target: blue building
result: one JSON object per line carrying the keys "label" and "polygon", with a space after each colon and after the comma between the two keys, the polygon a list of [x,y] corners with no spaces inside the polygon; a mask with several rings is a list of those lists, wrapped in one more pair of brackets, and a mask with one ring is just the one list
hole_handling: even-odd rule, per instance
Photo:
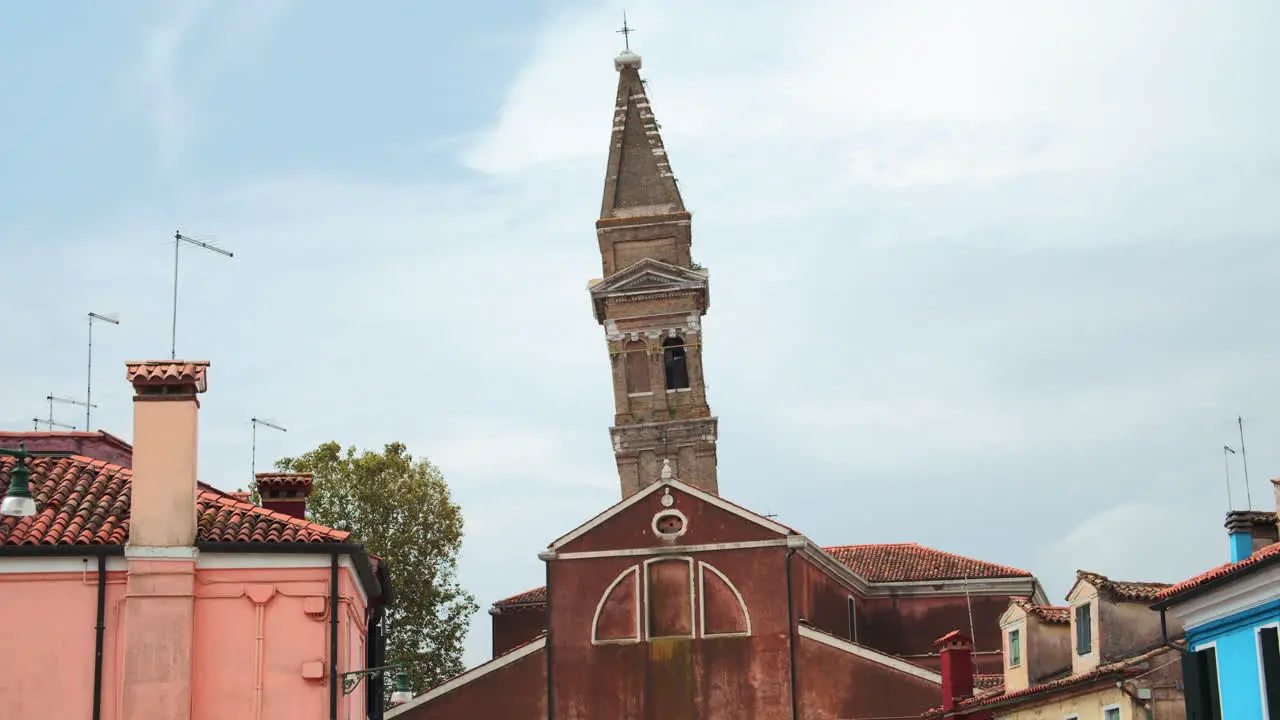
{"label": "blue building", "polygon": [[1280,720],[1280,545],[1277,541],[1276,513],[1235,510],[1226,516],[1232,562],[1177,584],[1160,593],[1152,607],[1162,613],[1162,621],[1175,620],[1185,628],[1187,651],[1182,658],[1187,720]]}

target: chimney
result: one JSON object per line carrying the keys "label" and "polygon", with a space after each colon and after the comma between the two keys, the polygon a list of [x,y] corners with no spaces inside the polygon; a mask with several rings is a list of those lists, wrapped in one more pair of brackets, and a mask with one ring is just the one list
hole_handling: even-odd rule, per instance
{"label": "chimney", "polygon": [[313,475],[309,473],[257,473],[254,478],[262,507],[300,519],[305,519],[306,504],[312,488]]}
{"label": "chimney", "polygon": [[208,361],[174,361],[127,362],[127,378],[134,387],[134,437],[129,536],[125,549],[126,585],[123,603],[120,714],[132,720],[190,720],[192,713],[194,616],[197,513],[197,394],[205,391]]}
{"label": "chimney", "polygon": [[959,631],[953,631],[934,642],[935,646],[940,647],[943,706],[944,711],[954,710],[959,701],[972,697],[974,686],[974,669],[972,655],[972,641]]}
{"label": "chimney", "polygon": [[1248,558],[1255,552],[1280,540],[1280,529],[1277,525],[1276,513],[1265,511],[1235,510],[1227,513],[1225,525],[1228,532],[1232,562],[1237,562]]}
{"label": "chimney", "polygon": [[145,547],[192,547],[196,537],[197,444],[198,393],[206,391],[208,361],[175,361],[126,362],[127,377],[134,387],[134,434],[129,545]]}

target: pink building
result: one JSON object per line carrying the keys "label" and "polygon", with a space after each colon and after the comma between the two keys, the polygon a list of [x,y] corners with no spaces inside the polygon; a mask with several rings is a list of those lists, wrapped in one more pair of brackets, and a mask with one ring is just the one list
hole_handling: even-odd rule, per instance
{"label": "pink building", "polygon": [[381,626],[390,591],[386,568],[344,533],[302,519],[310,477],[263,474],[263,492],[290,496],[269,510],[197,481],[198,395],[206,389],[208,362],[128,362],[127,376],[134,388],[134,447],[106,433],[0,433],[0,446],[13,451],[23,444],[32,457],[0,452],[0,478],[9,489],[6,510],[21,513],[21,477],[28,472],[34,515],[0,517],[0,609],[9,661],[0,677],[0,718],[43,718],[101,720],[350,719],[381,718],[381,676],[346,675],[362,682],[346,693],[343,674],[381,665]]}

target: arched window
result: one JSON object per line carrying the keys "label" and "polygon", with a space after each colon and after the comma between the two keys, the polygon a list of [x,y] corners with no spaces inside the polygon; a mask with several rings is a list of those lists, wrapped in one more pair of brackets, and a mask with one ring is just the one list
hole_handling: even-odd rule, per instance
{"label": "arched window", "polygon": [[663,341],[666,382],[666,390],[685,389],[689,387],[689,379],[687,367],[686,350],[682,338],[678,337],[670,337]]}
{"label": "arched window", "polygon": [[628,343],[625,347],[625,367],[627,392],[632,395],[652,392],[649,365],[649,355],[644,341],[638,340]]}

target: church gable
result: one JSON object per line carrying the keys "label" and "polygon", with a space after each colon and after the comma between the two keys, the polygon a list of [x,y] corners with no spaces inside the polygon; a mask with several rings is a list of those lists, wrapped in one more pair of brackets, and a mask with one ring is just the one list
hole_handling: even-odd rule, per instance
{"label": "church gable", "polygon": [[788,528],[717,497],[676,481],[664,481],[656,484],[618,504],[553,543],[549,549],[562,556],[578,553],[608,553],[651,549],[656,552],[683,547],[732,543],[785,543],[785,536],[796,533]]}
{"label": "church gable", "polygon": [[595,308],[597,322],[605,321],[605,302],[631,302],[648,297],[662,297],[671,294],[685,294],[705,297],[709,286],[707,273],[676,266],[651,258],[644,258],[604,280],[595,283],[589,289]]}

